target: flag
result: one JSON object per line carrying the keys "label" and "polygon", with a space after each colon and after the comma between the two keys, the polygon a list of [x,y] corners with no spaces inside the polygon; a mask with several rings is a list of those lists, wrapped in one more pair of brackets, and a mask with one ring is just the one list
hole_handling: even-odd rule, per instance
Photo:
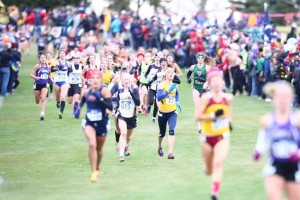
{"label": "flag", "polygon": [[271,33],[272,27],[270,23],[270,20],[268,10],[268,4],[266,3],[264,3],[264,38],[263,36],[264,40],[264,41],[269,42],[271,41]]}

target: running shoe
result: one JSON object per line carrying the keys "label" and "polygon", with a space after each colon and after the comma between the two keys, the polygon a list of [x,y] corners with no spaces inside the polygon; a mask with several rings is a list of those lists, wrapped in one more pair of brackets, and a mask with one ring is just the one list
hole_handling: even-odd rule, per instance
{"label": "running shoe", "polygon": [[63,115],[63,113],[61,111],[59,114],[59,119],[62,119]]}
{"label": "running shoe", "polygon": [[159,146],[158,151],[159,156],[163,157],[164,153],[162,147],[160,147]]}
{"label": "running shoe", "polygon": [[213,195],[211,196],[211,200],[218,200],[217,196]]}
{"label": "running shoe", "polygon": [[60,102],[57,102],[56,105],[57,108],[60,108]]}
{"label": "running shoe", "polygon": [[124,156],[120,156],[119,159],[120,162],[124,162],[125,158],[124,160]]}
{"label": "running shoe", "polygon": [[98,181],[98,179],[99,171],[96,171],[92,173],[91,178],[91,182],[94,183]]}
{"label": "running shoe", "polygon": [[175,158],[173,154],[174,153],[169,153],[168,155],[168,159],[174,159]]}
{"label": "running shoe", "polygon": [[130,154],[130,151],[128,146],[126,146],[125,149],[124,155],[127,156],[131,155]]}
{"label": "running shoe", "polygon": [[41,121],[45,120],[44,119],[44,115],[41,115],[40,118]]}
{"label": "running shoe", "polygon": [[152,123],[155,124],[156,118],[154,117],[152,117]]}
{"label": "running shoe", "polygon": [[151,111],[151,106],[149,105],[148,104],[147,113],[150,113]]}
{"label": "running shoe", "polygon": [[143,115],[147,116],[148,114],[147,109],[143,108],[142,111]]}

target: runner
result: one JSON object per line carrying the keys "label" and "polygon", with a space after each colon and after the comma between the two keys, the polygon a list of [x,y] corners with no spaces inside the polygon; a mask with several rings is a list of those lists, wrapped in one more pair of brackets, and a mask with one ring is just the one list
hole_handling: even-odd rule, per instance
{"label": "runner", "polygon": [[267,114],[262,117],[260,123],[260,129],[253,157],[257,162],[266,151],[271,153],[270,154],[263,170],[263,174],[265,177],[265,188],[269,199],[281,199],[284,191],[286,194],[288,200],[296,200],[300,199],[300,134],[299,130],[300,126],[300,115],[299,111],[293,110],[291,106],[294,96],[294,92],[290,84],[284,81],[277,81],[279,82],[269,83],[264,88],[264,93],[271,97],[273,101],[275,109],[272,113]]}
{"label": "runner", "polygon": [[91,77],[91,89],[86,92],[83,97],[78,108],[75,113],[74,117],[79,119],[80,115],[80,109],[86,101],[87,107],[86,122],[84,131],[89,144],[89,148],[88,151],[92,174],[91,177],[91,182],[97,182],[99,174],[100,169],[100,165],[102,158],[103,153],[102,149],[106,139],[107,132],[106,127],[108,120],[108,111],[112,111],[112,104],[110,92],[107,88],[102,86],[102,73],[98,71],[94,71]]}
{"label": "runner", "polygon": [[124,157],[126,154],[126,156],[130,155],[130,153],[128,145],[132,135],[134,128],[136,128],[137,124],[136,111],[136,106],[140,106],[140,101],[138,92],[138,88],[132,84],[133,80],[133,78],[127,73],[123,73],[121,79],[122,77],[122,84],[117,84],[121,87],[118,88],[117,105],[117,113],[115,114],[118,120],[118,125],[120,130],[119,147],[119,153],[120,157],[119,158],[120,162],[124,162]]}
{"label": "runner", "polygon": [[227,94],[223,92],[223,73],[216,68],[212,68],[207,77],[210,89],[209,91],[205,93],[201,96],[198,108],[198,112],[196,114],[196,121],[202,121],[203,131],[200,135],[202,152],[204,161],[204,170],[207,175],[212,175],[211,192],[211,199],[214,200],[218,199],[219,192],[223,175],[223,163],[227,156],[229,151],[230,126],[231,113],[230,112],[230,102],[233,98],[231,94]]}
{"label": "runner", "polygon": [[79,104],[80,97],[82,85],[81,73],[82,73],[84,67],[80,64],[80,54],[75,54],[73,57],[73,63],[72,63],[70,68],[69,69],[69,74],[68,81],[70,86],[68,90],[68,102],[69,104],[73,104],[73,116]]}
{"label": "runner", "polygon": [[46,97],[48,92],[48,85],[50,74],[50,69],[47,64],[46,59],[46,57],[45,53],[41,53],[39,56],[39,64],[36,64],[31,73],[30,76],[32,78],[35,80],[33,88],[34,89],[35,97],[36,104],[39,104],[41,100],[41,107],[40,120],[43,121],[45,116],[45,110],[47,101]]}
{"label": "runner", "polygon": [[152,57],[151,52],[146,52],[145,55],[144,61],[139,69],[139,73],[140,89],[139,93],[140,93],[141,106],[141,110],[144,115],[147,115],[148,113],[148,84],[147,80],[145,76],[145,74],[152,63]]}
{"label": "runner", "polygon": [[65,59],[65,54],[63,51],[59,51],[58,55],[58,59],[56,62],[55,67],[52,67],[52,71],[55,71],[54,83],[55,81],[54,87],[56,95],[56,97],[57,105],[56,103],[57,108],[60,108],[59,115],[59,119],[62,119],[64,110],[65,108],[65,98],[67,94],[69,86],[68,81],[68,71],[70,67],[70,65]]}
{"label": "runner", "polygon": [[[192,73],[194,76],[193,87],[192,92],[194,105],[194,109],[195,115],[197,114],[200,100],[200,98],[205,91],[204,84],[206,81],[206,77],[207,73],[211,67],[207,64],[212,61],[211,58],[207,57],[203,52],[199,52],[196,56],[197,60],[197,64],[191,66],[187,74],[187,83],[189,84],[192,82],[191,77]],[[198,121],[197,125],[198,127],[198,131],[201,135],[202,130],[201,129],[201,125]]]}
{"label": "runner", "polygon": [[168,142],[169,146],[168,159],[175,159],[173,152],[174,145],[175,141],[175,129],[177,121],[177,113],[176,108],[177,106],[181,112],[181,107],[179,101],[179,94],[176,88],[177,84],[173,82],[175,74],[174,70],[172,68],[168,68],[165,72],[166,80],[161,83],[158,87],[157,93],[158,109],[159,109],[158,120],[159,129],[160,131],[158,139],[158,153],[161,158],[164,154],[162,146],[163,139],[166,133],[166,128],[168,123],[169,129],[169,135]]}

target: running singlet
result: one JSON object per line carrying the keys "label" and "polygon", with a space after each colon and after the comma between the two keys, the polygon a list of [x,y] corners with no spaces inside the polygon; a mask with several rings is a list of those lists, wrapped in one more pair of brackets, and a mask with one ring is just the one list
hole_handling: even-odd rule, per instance
{"label": "running singlet", "polygon": [[103,73],[103,79],[102,77],[103,84],[108,85],[110,84],[111,80],[111,71],[109,70],[108,69],[104,75]]}
{"label": "running singlet", "polygon": [[145,77],[145,73],[147,72],[149,65],[144,62],[143,62],[141,66],[141,71],[140,78],[141,76],[140,81],[142,83],[147,84],[147,81]]}
{"label": "running singlet", "polygon": [[120,88],[118,92],[119,98],[119,112],[122,117],[127,118],[131,118],[135,116],[135,104],[131,95],[129,91],[124,91],[124,88]]}
{"label": "running singlet", "polygon": [[59,67],[58,65],[59,70],[57,71],[56,72],[54,80],[56,82],[65,82],[67,81],[68,73],[68,66],[66,61],[64,65],[63,66],[60,60],[59,61]]}
{"label": "running singlet", "polygon": [[206,80],[206,65],[204,64],[202,68],[199,68],[197,64],[195,64],[194,67],[194,72],[193,70],[194,77],[193,88],[200,92],[201,93],[203,93],[203,88],[204,82],[201,82],[200,79]]}
{"label": "running singlet", "polygon": [[[152,80],[154,76],[158,74],[158,72],[159,72],[163,69],[160,67],[158,67],[154,65],[149,66],[151,67],[151,69],[147,78],[148,80]],[[155,90],[156,90],[158,85],[158,81],[157,80],[155,81],[150,85],[150,89]]]}
{"label": "running singlet", "polygon": [[296,124],[296,119],[295,112],[292,112],[289,117],[289,119],[285,124],[281,125],[279,125],[276,121],[275,117],[275,113],[273,113],[272,117],[272,121],[268,127],[267,126],[266,132],[267,136],[271,149],[270,153],[272,158],[276,161],[281,162],[290,162],[290,159],[292,155],[298,152],[298,148],[300,147],[300,134],[299,129]]}
{"label": "running singlet", "polygon": [[102,105],[101,100],[103,98],[101,94],[102,88],[101,88],[95,92],[92,92],[92,90],[89,90],[86,96],[87,110],[86,119],[93,122],[96,121],[108,120],[108,116],[106,114],[106,110],[105,106]]}
{"label": "running singlet", "polygon": [[48,66],[47,65],[45,66],[40,65],[39,69],[37,70],[35,75],[37,76],[35,77],[40,77],[40,80],[35,80],[35,83],[38,84],[47,84],[49,82],[49,78],[50,70]]}
{"label": "running singlet", "polygon": [[[167,95],[163,100],[158,103],[159,112],[160,111],[164,113],[168,113],[176,110],[176,90],[178,89],[175,89]],[[163,92],[166,92],[170,86],[165,81],[163,84]]]}
{"label": "running singlet", "polygon": [[217,110],[222,109],[224,112],[224,114],[220,116],[213,120],[209,119],[210,120],[205,120],[202,122],[202,126],[203,134],[209,136],[215,136],[222,135],[226,133],[230,133],[229,122],[227,118],[224,116],[227,116],[229,111],[229,105],[227,100],[223,97],[223,99],[219,102],[215,102],[212,97],[211,99],[210,97],[209,102],[205,110],[205,114],[215,113]]}
{"label": "running singlet", "polygon": [[81,80],[80,76],[82,71],[82,67],[79,63],[78,65],[78,69],[76,69],[75,64],[72,64],[71,69],[72,70],[70,74],[69,75],[69,80],[68,78],[69,84],[81,84]]}

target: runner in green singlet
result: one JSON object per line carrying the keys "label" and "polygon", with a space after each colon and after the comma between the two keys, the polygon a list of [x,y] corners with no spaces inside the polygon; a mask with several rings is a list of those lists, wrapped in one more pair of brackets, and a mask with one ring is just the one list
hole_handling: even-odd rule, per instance
{"label": "runner in green singlet", "polygon": [[[199,52],[196,56],[197,60],[197,64],[191,66],[187,74],[187,83],[191,84],[190,83],[192,82],[191,77],[192,73],[194,77],[193,84],[193,100],[195,108],[195,114],[197,113],[199,101],[200,101],[200,97],[205,91],[204,85],[206,81],[206,77],[207,71],[211,68],[212,60],[211,58],[206,56],[203,52]],[[200,123],[197,123],[199,133],[201,133],[201,127]]]}

